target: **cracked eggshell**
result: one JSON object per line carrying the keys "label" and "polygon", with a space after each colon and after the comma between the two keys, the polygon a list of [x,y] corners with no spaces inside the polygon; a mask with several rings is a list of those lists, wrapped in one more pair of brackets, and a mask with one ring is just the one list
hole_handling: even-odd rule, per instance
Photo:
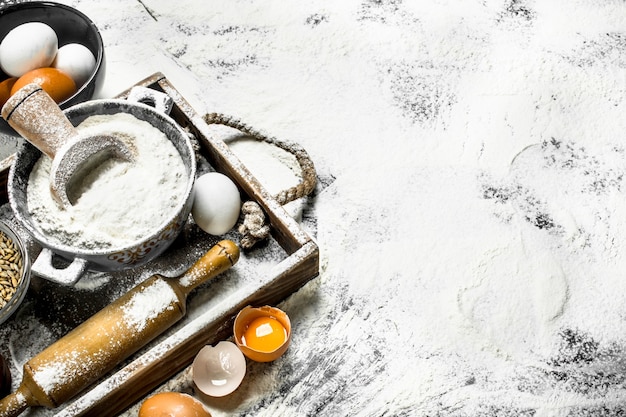
{"label": "cracked eggshell", "polygon": [[[233,330],[235,342],[244,355],[250,359],[257,362],[269,362],[277,359],[285,353],[290,343],[291,337],[291,323],[287,314],[276,307],[266,306],[256,308],[251,306],[247,306],[239,312],[234,321]],[[251,323],[259,318],[269,318],[277,320],[284,328],[285,332],[285,338],[283,343],[277,346],[271,351],[256,349],[245,342],[245,335]]]}
{"label": "cracked eggshell", "polygon": [[193,362],[192,367],[192,378],[197,387],[205,394],[214,397],[222,397],[232,393],[239,387],[246,373],[246,360],[243,354],[234,343],[226,341],[222,341],[214,346],[206,346],[200,349]]}

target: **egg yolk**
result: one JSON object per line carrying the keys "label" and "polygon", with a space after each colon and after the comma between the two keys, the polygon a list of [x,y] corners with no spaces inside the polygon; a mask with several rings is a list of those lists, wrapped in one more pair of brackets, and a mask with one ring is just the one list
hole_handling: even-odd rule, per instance
{"label": "egg yolk", "polygon": [[11,90],[11,95],[15,94],[19,89],[31,83],[37,83],[57,104],[71,97],[77,90],[76,84],[69,75],[55,68],[47,67],[45,68],[39,68],[28,72],[17,79]]}
{"label": "egg yolk", "polygon": [[252,349],[262,352],[272,352],[282,345],[286,340],[287,336],[287,332],[284,326],[279,321],[272,317],[259,317],[250,322],[242,337],[242,343]]}

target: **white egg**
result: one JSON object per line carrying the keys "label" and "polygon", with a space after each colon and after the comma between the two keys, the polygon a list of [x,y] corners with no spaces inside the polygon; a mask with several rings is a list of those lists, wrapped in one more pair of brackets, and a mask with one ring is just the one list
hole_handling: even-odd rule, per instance
{"label": "white egg", "polygon": [[198,226],[206,232],[212,235],[220,235],[226,233],[234,227],[238,219],[241,207],[241,199],[238,188],[232,180],[225,175],[216,172],[212,172],[203,175],[196,179],[193,189],[194,197],[193,196],[192,215],[194,220]]}
{"label": "white egg", "polygon": [[205,346],[199,351],[194,360],[192,366],[192,378],[197,387],[205,394],[214,397],[222,397],[235,391],[241,383],[246,373],[246,361],[244,355],[234,343],[227,341],[221,341],[215,346]]}
{"label": "white egg", "polygon": [[89,79],[96,65],[96,60],[92,52],[86,46],[76,43],[71,43],[60,47],[54,60],[51,66],[63,71],[71,77],[79,88]]}
{"label": "white egg", "polygon": [[13,77],[19,77],[27,72],[38,68],[50,66],[54,59],[58,50],[58,39],[55,31],[49,26],[40,22],[28,22],[20,25],[11,30],[0,43],[0,66],[5,73]]}

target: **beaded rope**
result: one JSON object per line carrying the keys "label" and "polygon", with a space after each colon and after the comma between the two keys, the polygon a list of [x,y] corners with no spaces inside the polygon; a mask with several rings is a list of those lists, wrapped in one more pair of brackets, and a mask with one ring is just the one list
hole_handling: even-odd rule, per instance
{"label": "beaded rope", "polygon": [[[302,179],[297,185],[281,191],[274,196],[278,203],[283,205],[310,194],[315,188],[317,179],[314,164],[305,150],[296,143],[280,141],[274,137],[270,137],[264,134],[239,120],[230,116],[218,113],[204,114],[203,120],[208,124],[219,124],[236,129],[256,140],[265,142],[278,147],[294,155],[302,171]],[[243,219],[237,230],[241,235],[240,246],[244,249],[248,250],[254,247],[257,243],[266,239],[270,233],[269,220],[258,203],[252,200],[244,202],[242,206]]]}

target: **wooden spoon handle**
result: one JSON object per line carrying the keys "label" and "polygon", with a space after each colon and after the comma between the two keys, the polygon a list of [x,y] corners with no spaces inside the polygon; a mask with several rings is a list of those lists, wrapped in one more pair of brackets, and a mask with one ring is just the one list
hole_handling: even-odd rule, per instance
{"label": "wooden spoon handle", "polygon": [[76,134],[76,130],[55,101],[37,84],[32,83],[27,85],[11,96],[2,108],[2,116],[15,131],[52,159],[61,146]]}

